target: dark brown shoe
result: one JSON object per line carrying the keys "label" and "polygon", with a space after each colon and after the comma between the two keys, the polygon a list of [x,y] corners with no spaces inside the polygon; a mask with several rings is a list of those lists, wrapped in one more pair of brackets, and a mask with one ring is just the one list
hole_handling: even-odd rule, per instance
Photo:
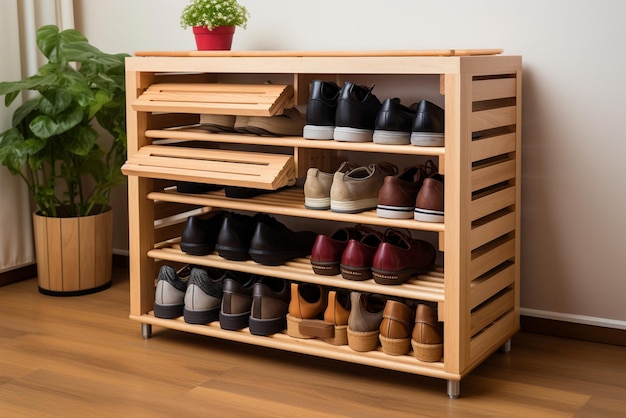
{"label": "dark brown shoe", "polygon": [[281,332],[286,328],[286,319],[290,298],[290,290],[288,282],[281,279],[270,277],[263,277],[253,285],[253,296],[249,326],[251,334],[263,336]]}
{"label": "dark brown shoe", "polygon": [[416,309],[415,322],[414,328],[412,334],[411,344],[413,349],[414,355],[418,360],[426,362],[435,362],[440,360],[443,355],[443,333],[438,319],[436,310],[429,306],[424,304],[419,304]]}

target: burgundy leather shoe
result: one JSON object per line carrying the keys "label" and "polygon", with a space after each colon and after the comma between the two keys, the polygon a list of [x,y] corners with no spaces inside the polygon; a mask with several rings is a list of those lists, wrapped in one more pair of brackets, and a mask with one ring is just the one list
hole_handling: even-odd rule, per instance
{"label": "burgundy leather shoe", "polygon": [[431,244],[423,240],[413,239],[410,235],[396,229],[390,228],[385,233],[384,242],[379,245],[372,262],[372,274],[375,282],[380,284],[389,285],[395,285],[405,283],[413,276],[426,273],[432,268],[436,257],[436,250]]}
{"label": "burgundy leather shoe", "polygon": [[350,239],[360,240],[361,234],[357,228],[340,228],[330,236],[322,235],[318,235],[313,246],[311,253],[311,263],[314,273],[321,275],[336,275],[340,273],[340,263],[342,255]]}
{"label": "burgundy leather shoe", "polygon": [[343,278],[349,280],[362,281],[372,278],[372,273],[371,269],[373,259],[379,245],[383,240],[383,234],[367,227],[367,231],[360,240],[353,239],[349,241],[345,249],[341,258],[340,269]]}

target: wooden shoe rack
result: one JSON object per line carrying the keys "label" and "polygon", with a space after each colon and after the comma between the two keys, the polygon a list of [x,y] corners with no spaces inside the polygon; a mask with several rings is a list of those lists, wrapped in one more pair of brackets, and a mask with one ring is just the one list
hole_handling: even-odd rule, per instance
{"label": "wooden shoe rack", "polygon": [[[521,56],[503,56],[499,50],[304,52],[267,51],[231,52],[143,52],[127,59],[128,162],[122,170],[128,175],[130,242],[130,318],[142,322],[142,333],[147,339],[155,326],[448,380],[448,396],[458,397],[461,379],[499,348],[510,349],[510,339],[519,329],[521,121]],[[152,316],[157,271],[162,264],[190,263],[259,274],[332,287],[404,297],[438,304],[439,319],[444,322],[444,358],[434,363],[419,362],[413,355],[391,356],[379,350],[362,353],[314,339],[299,340],[282,333],[264,338],[242,331],[223,331],[217,322],[204,325],[189,325],[181,319],[167,320]],[[313,273],[308,258],[297,259],[277,267],[228,261],[215,254],[200,257],[187,255],[179,250],[180,235],[188,214],[219,209],[266,213],[287,216],[294,220],[354,224],[406,228],[431,237],[443,254],[441,266],[400,286],[383,286],[370,281],[347,281],[339,276],[320,276]],[[295,137],[265,137],[243,134],[211,133],[198,128],[199,114],[212,112],[246,116],[279,114],[282,107],[306,105],[312,79],[343,81],[364,80],[376,80],[376,94],[383,101],[385,84],[401,83],[403,91],[412,90],[413,98],[420,100],[419,85],[432,83],[446,111],[445,148],[311,140]],[[176,193],[175,180],[277,189],[293,179],[304,177],[309,166],[331,172],[346,153],[392,161],[404,158],[430,158],[436,160],[445,179],[445,223],[433,223],[379,218],[374,211],[357,214],[343,214],[305,209],[301,186],[248,199],[227,199],[223,191],[195,194]],[[235,90],[256,98],[246,106]],[[257,90],[268,81],[279,88]],[[220,100],[230,111],[214,104]],[[270,103],[259,97],[273,96]]]}

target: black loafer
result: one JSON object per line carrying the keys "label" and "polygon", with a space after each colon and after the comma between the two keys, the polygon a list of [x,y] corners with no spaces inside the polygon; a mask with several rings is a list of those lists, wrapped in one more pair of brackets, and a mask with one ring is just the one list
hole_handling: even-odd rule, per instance
{"label": "black loafer", "polygon": [[232,213],[227,213],[224,218],[221,228],[218,234],[215,249],[220,256],[226,259],[236,261],[244,261],[250,258],[249,253],[250,242],[256,227],[258,215],[253,217],[247,215]]}
{"label": "black loafer", "polygon": [[185,227],[181,236],[181,241],[180,246],[182,251],[191,255],[208,255],[215,249],[216,241],[224,216],[224,212],[220,212],[208,219],[198,216],[192,216],[188,218]]}
{"label": "black loafer", "polygon": [[255,262],[266,265],[281,265],[293,258],[304,257],[310,254],[317,235],[317,234],[311,231],[302,231],[296,232],[292,231],[274,218],[264,214],[260,214],[250,245],[249,253],[251,257]]}
{"label": "black loafer", "polygon": [[350,142],[372,142],[375,122],[378,113],[381,107],[380,101],[372,92],[373,86],[369,88],[351,83],[347,81],[342,89],[337,104],[337,108],[335,121],[334,140]]}

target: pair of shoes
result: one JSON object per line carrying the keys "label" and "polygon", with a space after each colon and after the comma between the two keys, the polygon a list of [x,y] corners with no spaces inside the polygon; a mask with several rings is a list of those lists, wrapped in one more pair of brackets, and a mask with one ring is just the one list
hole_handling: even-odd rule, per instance
{"label": "pair of shoes", "polygon": [[428,272],[434,265],[436,257],[436,250],[433,245],[425,241],[417,239],[413,239],[408,231],[405,233],[396,229],[391,228],[386,230],[383,241],[378,247],[372,261],[372,275],[375,282],[379,284],[388,285],[397,285],[407,282],[411,277]]}
{"label": "pair of shoes", "polygon": [[383,318],[380,325],[380,333],[379,337],[383,352],[390,355],[403,355],[408,353],[412,346],[414,355],[419,361],[432,362],[440,360],[443,354],[443,334],[441,326],[438,320],[435,308],[420,302],[415,310],[410,306],[410,302],[388,299],[383,312]]}
{"label": "pair of shoes", "polygon": [[191,255],[201,256],[210,254],[215,248],[216,240],[226,212],[219,211],[208,219],[205,214],[188,217],[185,226],[181,235],[181,239],[180,246],[182,251]]}
{"label": "pair of shoes", "polygon": [[379,340],[380,327],[383,317],[383,313],[386,302],[386,297],[376,294],[368,294],[357,292],[351,292],[350,296],[351,304],[351,310],[348,320],[347,335],[348,345],[352,350],[362,352],[375,350],[378,346]]}
{"label": "pair of shoes", "polygon": [[293,107],[284,110],[282,114],[271,116],[240,116],[222,115],[204,114],[200,115],[200,127],[211,132],[233,132],[253,134],[263,136],[302,136],[305,118],[297,108]]}
{"label": "pair of shoes", "polygon": [[270,277],[240,273],[227,276],[223,282],[223,296],[219,313],[220,328],[227,330],[240,330],[248,327],[251,334],[263,336],[281,332],[286,328],[286,316],[290,297],[288,283],[281,279]]}
{"label": "pair of shoes", "polygon": [[413,276],[425,273],[433,267],[436,256],[436,250],[431,244],[425,241],[411,238],[411,236],[393,228],[388,228],[384,234],[374,230],[370,230],[362,236],[360,240],[350,240],[346,246],[341,258],[340,269],[343,278],[350,280],[363,281],[373,277],[375,282],[379,284],[390,285],[403,284]]}
{"label": "pair of shoes", "polygon": [[444,223],[444,176],[437,173],[435,173],[424,179],[423,183],[416,197],[414,213],[413,219],[424,222],[429,222]]}
{"label": "pair of shoes", "polygon": [[308,256],[318,235],[311,231],[302,231],[294,232],[271,216],[264,214],[259,214],[252,216],[224,212],[220,212],[209,219],[198,216],[189,217],[181,236],[181,251],[191,255],[207,255],[216,250],[221,257],[236,261],[243,261],[251,258],[258,263],[268,265],[281,265],[293,258]]}
{"label": "pair of shoes", "polygon": [[[330,192],[335,174],[323,172],[317,168],[308,168],[304,186],[305,208],[313,210],[326,210],[330,209]],[[344,161],[335,172],[341,172],[345,173],[350,171],[359,167],[359,164],[351,161]]]}
{"label": "pair of shoes", "polygon": [[291,283],[291,299],[287,316],[287,333],[290,337],[307,339],[319,338],[333,345],[347,345],[347,328],[350,309],[350,303],[349,292],[342,290],[328,290],[317,284],[305,283]]}
{"label": "pair of shoes", "polygon": [[303,131],[303,137],[309,139],[332,140],[354,142],[371,142],[374,129],[374,123],[381,104],[379,100],[372,92],[373,86],[369,88],[348,82],[340,89],[338,85],[332,81],[314,80],[311,85],[311,93],[307,107],[306,122]]}
{"label": "pair of shoes", "polygon": [[373,135],[373,142],[381,144],[400,145],[411,144],[421,146],[444,146],[444,110],[430,101],[422,100],[408,107],[401,104],[400,99],[394,98],[384,101],[376,117]]}
{"label": "pair of shoes", "polygon": [[360,240],[363,232],[368,231],[369,228],[359,225],[354,227],[341,228],[335,231],[332,235],[328,236],[323,234],[317,236],[311,251],[310,263],[315,274],[328,276],[332,275],[336,275],[340,273],[340,261],[345,248],[350,240]]}
{"label": "pair of shoes", "polygon": [[308,170],[304,186],[305,204],[306,209],[323,210],[329,209],[334,212],[343,213],[357,213],[377,208],[379,192],[387,175],[395,175],[398,171],[396,166],[387,162],[382,162],[365,166],[361,166],[349,161],[345,161],[334,174],[325,173],[316,168],[312,168]]}
{"label": "pair of shoes", "polygon": [[158,274],[154,306],[154,316],[160,318],[172,319],[183,316],[186,323],[197,324],[204,324],[218,319],[222,297],[222,285],[225,275],[224,271],[217,269],[186,266],[177,272],[172,266],[163,265]]}
{"label": "pair of shoes", "polygon": [[416,199],[425,179],[438,173],[438,168],[432,160],[428,160],[426,163],[408,167],[401,173],[394,176],[386,176],[378,196],[377,215],[382,218],[401,219],[409,219],[414,218]]}

